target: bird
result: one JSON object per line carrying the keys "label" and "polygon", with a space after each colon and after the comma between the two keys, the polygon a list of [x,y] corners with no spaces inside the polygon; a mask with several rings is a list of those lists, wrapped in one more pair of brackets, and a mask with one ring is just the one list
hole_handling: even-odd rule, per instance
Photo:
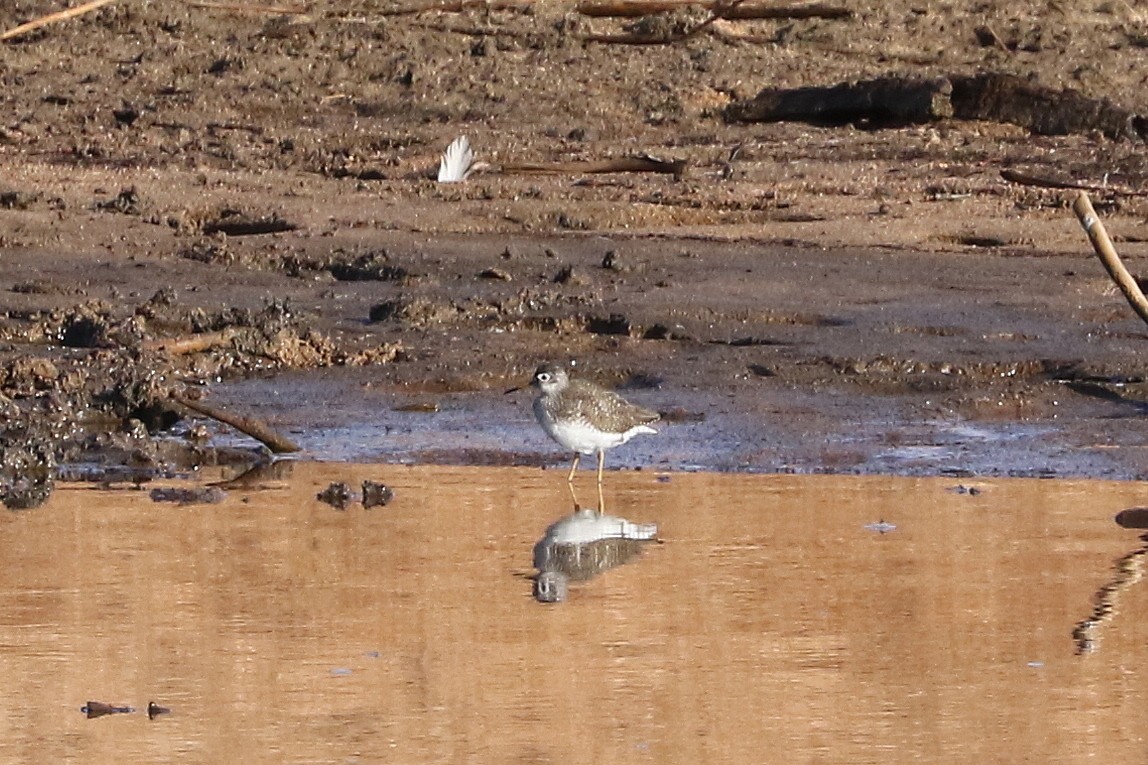
{"label": "bird", "polygon": [[625,443],[637,435],[658,433],[650,424],[660,420],[660,414],[629,402],[616,393],[583,379],[571,379],[562,364],[542,363],[534,373],[530,385],[539,392],[533,403],[534,414],[544,431],[557,443],[576,454],[567,481],[572,483],[582,455],[598,454],[598,484],[602,485],[605,451]]}

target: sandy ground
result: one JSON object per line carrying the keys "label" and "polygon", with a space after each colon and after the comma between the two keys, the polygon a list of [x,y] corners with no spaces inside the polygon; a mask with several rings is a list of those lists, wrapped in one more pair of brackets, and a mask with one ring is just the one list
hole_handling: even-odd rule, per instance
{"label": "sandy ground", "polygon": [[[878,130],[793,123],[727,124],[721,109],[766,87],[825,85],[862,78],[1007,72],[1147,112],[1145,14],[1123,2],[986,4],[844,1],[851,18],[719,22],[672,45],[590,43],[589,36],[624,33],[633,20],[590,18],[568,3],[402,14],[385,2],[311,3],[304,16],[240,12],[170,2],[122,2],[4,43],[0,82],[0,358],[7,422],[2,459],[10,483],[29,469],[115,449],[116,460],[166,464],[150,437],[189,425],[167,394],[195,389],[289,429],[303,441],[332,422],[377,423],[426,435],[426,444],[335,450],[357,458],[524,461],[549,448],[528,428],[527,399],[500,397],[545,358],[577,361],[584,373],[666,411],[672,436],[629,456],[681,468],[1139,476],[1141,351],[1148,337],[1101,270],[1068,207],[1075,192],[1010,184],[999,173],[1007,167],[1095,185],[1094,201],[1134,270],[1148,240],[1148,205],[1134,193],[1145,173],[1140,142],[1087,134],[1039,137],[1010,124],[952,121]],[[684,175],[499,173],[508,164],[606,160],[640,155],[687,163]],[[432,180],[440,152],[457,136],[467,134],[488,171],[451,186]],[[463,448],[435,422],[400,427],[412,404],[465,412],[454,426],[475,440]],[[3,30],[60,6],[19,0],[0,7]],[[670,30],[693,28],[708,16],[695,8],[658,19]],[[291,370],[308,371],[288,400],[274,386]],[[236,221],[270,225],[274,233],[236,236]]]}

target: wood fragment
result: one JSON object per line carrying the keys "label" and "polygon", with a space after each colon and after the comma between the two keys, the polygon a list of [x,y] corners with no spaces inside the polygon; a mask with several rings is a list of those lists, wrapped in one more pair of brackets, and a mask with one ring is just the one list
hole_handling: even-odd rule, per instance
{"label": "wood fragment", "polygon": [[[692,6],[704,8],[713,12],[723,3],[714,0],[585,0],[574,7],[577,13],[590,17],[633,18],[672,11]],[[853,14],[851,10],[842,7],[817,4],[790,6],[773,6],[746,2],[722,12],[721,18],[733,20],[786,19],[821,18],[830,19],[851,18]]]}
{"label": "wood fragment", "polygon": [[600,161],[582,161],[543,163],[521,163],[505,164],[501,166],[501,171],[506,174],[594,174],[640,172],[667,174],[673,175],[676,179],[680,179],[686,168],[687,162],[683,160],[671,161],[659,160],[648,157],[631,157]]}
{"label": "wood fragment", "polygon": [[296,229],[296,225],[276,217],[254,220],[241,217],[233,219],[224,219],[204,224],[201,231],[206,235],[221,233],[231,236],[242,236],[259,235],[292,231]]}
{"label": "wood fragment", "polygon": [[50,24],[82,15],[109,4],[116,0],[91,0],[91,1],[75,7],[46,15],[20,25],[0,34],[0,41],[5,41]]}
{"label": "wood fragment", "polygon": [[288,438],[278,433],[265,423],[255,418],[232,414],[202,402],[193,400],[173,391],[169,396],[172,401],[195,412],[228,425],[266,445],[275,454],[299,452],[301,448]]}
{"label": "wood fragment", "polygon": [[1132,308],[1142,320],[1148,323],[1148,300],[1141,290],[1136,280],[1123,264],[1103,224],[1098,217],[1086,192],[1081,191],[1074,202],[1073,210],[1089,238],[1098,257],[1111,277],[1117,285]]}
{"label": "wood fragment", "polygon": [[199,334],[189,337],[156,339],[147,341],[142,345],[146,351],[165,353],[172,356],[183,355],[200,352],[210,348],[229,344],[239,332],[234,327],[217,332]]}
{"label": "wood fragment", "polygon": [[208,0],[184,0],[185,4],[191,7],[212,10],[219,10],[266,15],[287,15],[304,17],[308,16],[308,10],[304,8],[298,8],[263,5],[256,5],[239,3],[215,2]]}
{"label": "wood fragment", "polygon": [[1073,89],[1059,90],[1038,86],[1016,76],[1002,73],[955,75],[927,80],[891,77],[819,87],[788,89],[767,88],[751,99],[731,103],[724,109],[725,120],[733,122],[801,121],[830,126],[857,122],[873,127],[897,126],[951,118],[1014,124],[1040,135],[1060,135],[1099,132],[1110,138],[1148,139],[1148,117],[1119,107],[1106,99],[1097,99]]}
{"label": "wood fragment", "polygon": [[1118,186],[1106,183],[1092,183],[1072,181],[1067,181],[1020,171],[1012,168],[1006,168],[999,171],[1002,179],[1016,184],[1045,188],[1084,190],[1100,194],[1126,196],[1131,197],[1148,196],[1148,191],[1139,190],[1126,186]]}
{"label": "wood fragment", "polygon": [[1046,188],[1067,189],[1086,189],[1093,188],[1088,185],[1070,181],[1062,181],[1046,177],[1029,174],[1009,168],[1005,168],[1000,171],[1002,179],[1016,184]]}
{"label": "wood fragment", "polygon": [[926,122],[953,116],[950,102],[951,86],[947,78],[911,79],[890,77],[840,84],[829,87],[807,87],[792,89],[765,88],[752,99],[731,103],[724,109],[723,116],[727,122],[758,122],[803,121],[821,125],[840,125],[859,122],[880,125],[902,125]]}
{"label": "wood fragment", "polygon": [[479,8],[486,10],[524,10],[535,7],[533,0],[433,0],[429,2],[424,2],[380,11],[380,16],[412,15],[430,12],[460,13],[470,9]]}

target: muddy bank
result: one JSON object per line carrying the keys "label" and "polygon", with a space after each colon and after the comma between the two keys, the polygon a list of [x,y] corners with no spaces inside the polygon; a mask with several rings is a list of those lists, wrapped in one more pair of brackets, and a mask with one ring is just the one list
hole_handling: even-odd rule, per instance
{"label": "muddy bank", "polygon": [[[258,460],[264,449],[239,439],[239,456],[215,451],[226,430],[174,404],[173,393],[261,416],[314,455],[410,461],[545,464],[561,460],[530,423],[525,399],[500,396],[543,358],[566,360],[667,414],[664,436],[611,455],[611,464],[711,469],[1138,476],[1145,333],[1113,291],[1066,206],[1071,192],[1010,183],[1005,177],[1049,176],[1095,184],[1097,206],[1135,270],[1148,240],[1145,199],[1132,193],[1145,177],[1140,143],[1092,133],[1036,137],[1017,125],[951,120],[893,130],[726,123],[721,110],[768,87],[799,87],[886,76],[929,77],[1000,71],[1045,88],[1072,89],[1143,115],[1143,56],[1133,19],[1117,5],[1086,13],[1019,7],[987,14],[893,2],[831,18],[723,20],[661,46],[602,44],[601,35],[696,27],[706,13],[680,10],[633,28],[555,3],[454,13],[393,14],[390,5],[317,3],[305,17],[122,3],[5,43],[0,134],[0,460],[2,492],[12,507],[40,502],[61,465],[130,468],[135,479],[223,459]],[[443,147],[464,132],[488,164],[590,163],[649,154],[686,169],[680,174],[480,174],[449,187],[430,180]],[[3,29],[52,9],[44,2],[17,2],[0,10]]]}
{"label": "muddy bank", "polygon": [[[172,396],[188,396],[265,420],[316,458],[466,464],[557,464],[567,458],[546,441],[529,416],[529,393],[503,396],[503,390],[523,383],[540,358],[572,361],[576,370],[663,412],[663,433],[610,454],[611,466],[798,472],[886,472],[915,474],[1138,477],[1144,467],[1137,424],[1144,412],[1145,381],[1139,350],[1148,338],[1091,255],[915,253],[645,237],[415,237],[393,233],[313,262],[301,247],[290,268],[245,257],[226,263],[174,255],[101,262],[78,255],[48,260],[33,252],[4,262],[24,284],[77,284],[75,268],[91,275],[69,291],[14,288],[7,296],[24,304],[4,318],[11,505],[35,504],[58,462],[134,466],[136,481],[226,459],[249,463],[266,457],[266,449],[186,410]],[[217,307],[221,292],[232,306]]]}

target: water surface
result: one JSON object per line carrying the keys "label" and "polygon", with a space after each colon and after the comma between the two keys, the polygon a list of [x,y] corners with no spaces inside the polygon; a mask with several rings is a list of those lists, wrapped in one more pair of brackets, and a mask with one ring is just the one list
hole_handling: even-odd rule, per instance
{"label": "water surface", "polygon": [[[1140,532],[1116,526],[1116,512],[1148,503],[1148,490],[1136,483],[1000,480],[966,484],[940,479],[610,473],[604,497],[607,512],[660,530],[635,560],[572,586],[565,602],[543,605],[532,598],[532,548],[551,523],[573,510],[561,470],[373,466],[301,463],[289,478],[230,493],[220,504],[180,506],[151,502],[147,491],[63,487],[41,509],[0,514],[0,672],[5,679],[5,714],[0,716],[0,762],[651,762],[1132,762],[1144,758],[1148,689],[1138,670],[1148,658],[1145,585],[1138,578]],[[329,482],[369,479],[387,481],[397,496],[386,508],[336,510],[314,499]],[[87,719],[78,710],[88,700],[132,705],[137,713]],[[584,474],[577,500],[596,505],[590,474]],[[151,699],[173,710],[152,721],[143,712]]]}

